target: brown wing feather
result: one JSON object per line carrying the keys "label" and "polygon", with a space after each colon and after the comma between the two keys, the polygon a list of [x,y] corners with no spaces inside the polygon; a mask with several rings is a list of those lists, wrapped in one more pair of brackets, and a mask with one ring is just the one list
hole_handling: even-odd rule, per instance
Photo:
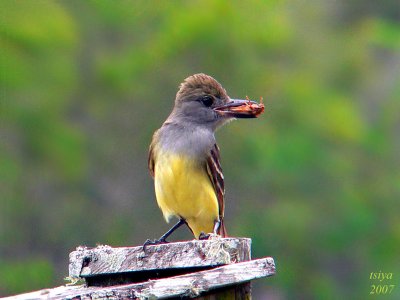
{"label": "brown wing feather", "polygon": [[223,220],[224,216],[224,196],[225,194],[224,179],[220,162],[220,158],[219,149],[215,143],[209,154],[207,158],[207,172],[210,179],[213,184],[218,200],[219,210],[220,225],[217,233],[224,237],[226,236],[226,231]]}
{"label": "brown wing feather", "polygon": [[149,148],[148,163],[148,168],[151,176],[154,178],[155,173],[154,170],[155,163],[153,151],[153,144],[152,142]]}

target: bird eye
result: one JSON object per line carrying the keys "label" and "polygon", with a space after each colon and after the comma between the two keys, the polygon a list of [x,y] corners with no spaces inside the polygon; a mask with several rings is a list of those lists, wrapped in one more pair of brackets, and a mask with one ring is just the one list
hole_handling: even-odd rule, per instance
{"label": "bird eye", "polygon": [[201,100],[201,101],[206,107],[210,107],[213,103],[214,102],[214,98],[212,96],[208,95],[204,96],[203,96]]}

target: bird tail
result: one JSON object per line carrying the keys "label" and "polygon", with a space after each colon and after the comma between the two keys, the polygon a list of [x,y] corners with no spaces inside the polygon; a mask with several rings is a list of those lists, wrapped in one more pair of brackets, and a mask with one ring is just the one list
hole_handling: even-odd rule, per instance
{"label": "bird tail", "polygon": [[226,228],[224,224],[224,220],[221,216],[220,221],[219,227],[217,233],[217,234],[224,238],[228,236],[227,233]]}

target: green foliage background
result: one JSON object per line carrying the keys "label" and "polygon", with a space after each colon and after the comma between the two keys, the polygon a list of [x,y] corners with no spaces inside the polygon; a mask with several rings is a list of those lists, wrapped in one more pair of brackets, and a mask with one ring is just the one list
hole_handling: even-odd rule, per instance
{"label": "green foliage background", "polygon": [[[252,237],[254,257],[273,256],[277,264],[277,276],[256,282],[253,298],[295,299],[363,299],[370,294],[370,272],[393,272],[394,280],[385,284],[398,284],[400,273],[400,133],[400,9],[398,1],[328,1],[275,0],[257,1],[86,1],[2,0],[0,4],[0,139],[0,296],[62,284],[67,273],[68,253],[79,245],[109,244],[115,246],[140,244],[147,238],[159,237],[168,227],[156,205],[151,179],[146,170],[147,149],[153,131],[159,127],[171,110],[178,84],[187,76],[199,72],[210,74],[222,83],[233,98],[264,98],[267,113],[257,120],[243,120],[232,123],[218,132],[227,189],[227,225],[230,235]],[[190,239],[190,234],[182,230],[175,238]],[[400,286],[396,286],[391,296],[400,298]]]}

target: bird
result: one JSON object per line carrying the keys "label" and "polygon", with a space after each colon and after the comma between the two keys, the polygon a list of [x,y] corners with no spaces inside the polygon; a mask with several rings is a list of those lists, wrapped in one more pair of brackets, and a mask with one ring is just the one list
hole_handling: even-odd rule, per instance
{"label": "bird", "polygon": [[231,99],[220,83],[212,77],[202,73],[189,76],[181,83],[175,99],[173,110],[159,129],[155,131],[149,148],[148,165],[150,173],[154,180],[155,193],[157,202],[167,223],[176,216],[179,220],[175,225],[157,240],[147,240],[145,244],[166,243],[166,238],[170,236],[176,229],[185,224],[189,227],[196,239],[207,239],[211,233],[225,238],[227,234],[224,222],[225,195],[224,178],[220,162],[220,151],[214,134],[216,130],[231,120],[237,118],[255,118],[264,111],[264,105],[248,100]]}

